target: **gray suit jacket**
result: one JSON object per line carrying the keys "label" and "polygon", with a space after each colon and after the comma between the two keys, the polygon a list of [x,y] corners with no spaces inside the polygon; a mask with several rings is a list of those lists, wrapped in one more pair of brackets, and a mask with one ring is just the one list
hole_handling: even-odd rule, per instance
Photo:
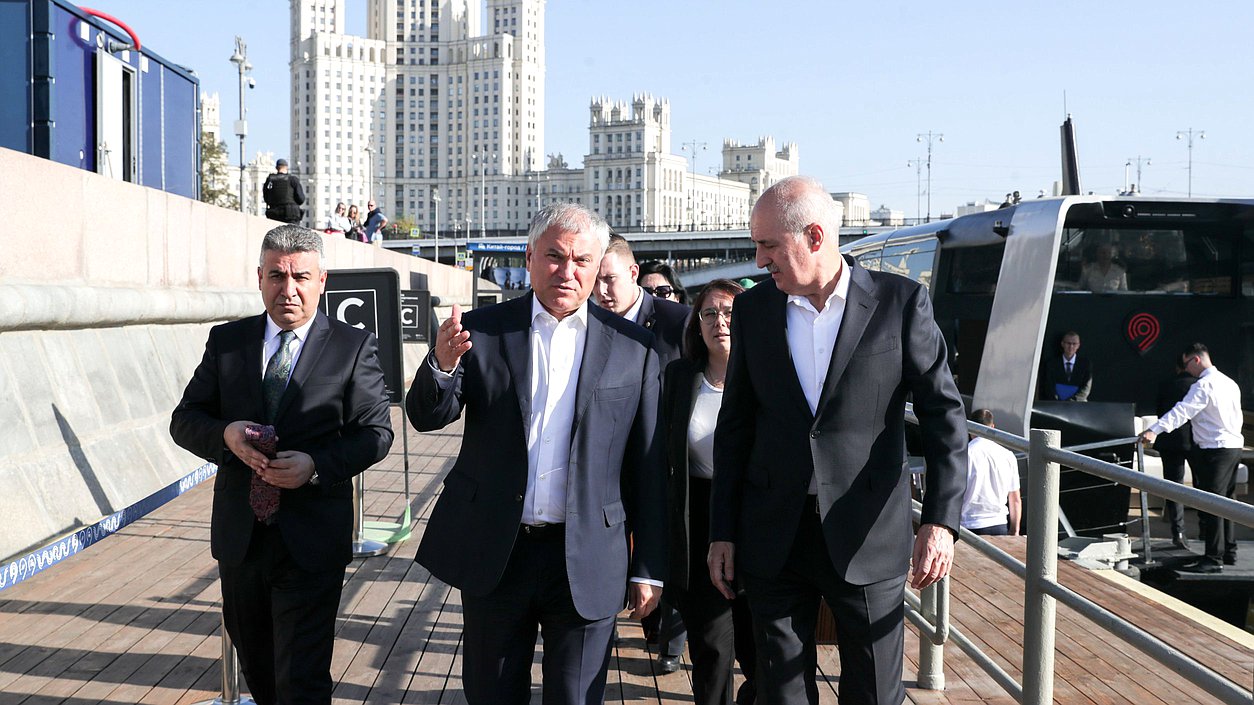
{"label": "gray suit jacket", "polygon": [[[623,608],[628,576],[665,580],[666,563],[665,457],[658,415],[660,380],[651,333],[631,322],[595,306],[589,306],[587,338],[577,386],[575,415],[568,468],[566,520],[566,567],[575,608],[587,620],[611,616]],[[525,419],[530,415],[529,371],[531,294],[490,307],[467,312],[461,321],[474,343],[455,371],[452,386],[442,392],[428,364],[421,365],[405,402],[411,421],[419,431],[440,429],[466,413],[463,441],[458,457],[447,477],[415,558],[438,578],[472,595],[485,595],[500,583],[519,531],[528,478]]]}
{"label": "gray suit jacket", "polygon": [[816,413],[811,412],[795,372],[785,335],[787,296],[769,280],[738,296],[731,325],[732,350],[715,439],[715,469],[711,505],[711,541],[735,541],[737,570],[772,579],[783,566],[791,547],[812,474],[817,475],[819,502],[827,551],[836,570],[848,583],[867,584],[905,574],[911,553],[910,485],[904,437],[904,403],[911,394],[921,426],[928,476],[921,521],[946,526],[957,532],[967,475],[965,413],[946,361],[946,346],[935,322],[926,288],[902,276],[868,271],[846,257],[850,286],[846,308]]}

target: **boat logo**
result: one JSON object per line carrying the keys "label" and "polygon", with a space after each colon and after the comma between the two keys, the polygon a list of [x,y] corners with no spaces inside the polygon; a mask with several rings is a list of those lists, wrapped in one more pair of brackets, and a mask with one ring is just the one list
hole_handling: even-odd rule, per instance
{"label": "boat logo", "polygon": [[1125,328],[1125,336],[1127,340],[1138,353],[1143,356],[1153,348],[1159,337],[1161,329],[1159,320],[1152,314],[1142,312],[1131,315],[1128,319]]}

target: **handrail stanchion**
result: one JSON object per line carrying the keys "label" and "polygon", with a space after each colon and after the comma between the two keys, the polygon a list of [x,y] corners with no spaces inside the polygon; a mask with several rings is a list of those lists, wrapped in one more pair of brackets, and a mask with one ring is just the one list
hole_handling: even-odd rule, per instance
{"label": "handrail stanchion", "polygon": [[352,544],[353,558],[360,558],[380,555],[388,551],[388,544],[365,538],[364,523],[364,487],[363,472],[353,476],[354,512],[354,540]]}
{"label": "handrail stanchion", "polygon": [[[1148,495],[1144,490],[1138,489],[1140,501],[1141,519],[1141,529],[1142,545],[1144,553],[1144,562],[1146,566],[1153,565],[1149,520]],[[1138,436],[1135,446],[1137,466],[1139,473],[1145,474],[1145,461],[1144,444]]]}
{"label": "handrail stanchion", "polygon": [[227,631],[224,616],[223,619],[220,642],[222,650],[221,667],[221,697],[197,703],[195,705],[255,705],[252,699],[241,696],[239,686],[239,672],[233,643]]}
{"label": "handrail stanchion", "polygon": [[949,581],[947,577],[920,591],[921,612],[926,621],[935,627],[931,635],[921,632],[919,642],[919,666],[917,676],[917,683],[920,688],[931,690],[945,690],[944,659],[944,645],[948,635],[948,613]]}
{"label": "handrail stanchion", "polygon": [[1047,705],[1053,703],[1053,684],[1056,612],[1056,599],[1046,592],[1044,583],[1057,578],[1058,506],[1060,467],[1058,463],[1048,461],[1045,456],[1046,447],[1058,448],[1061,444],[1061,433],[1057,430],[1031,429],[1028,463],[1028,544],[1025,585],[1023,681],[1023,705]]}

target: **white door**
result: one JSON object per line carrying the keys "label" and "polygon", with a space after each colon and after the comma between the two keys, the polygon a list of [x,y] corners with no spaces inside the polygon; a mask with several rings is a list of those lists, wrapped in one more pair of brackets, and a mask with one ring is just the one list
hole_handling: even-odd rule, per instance
{"label": "white door", "polygon": [[97,63],[96,90],[96,124],[97,172],[108,177],[134,182],[136,142],[136,82],[134,69],[103,49],[96,52]]}

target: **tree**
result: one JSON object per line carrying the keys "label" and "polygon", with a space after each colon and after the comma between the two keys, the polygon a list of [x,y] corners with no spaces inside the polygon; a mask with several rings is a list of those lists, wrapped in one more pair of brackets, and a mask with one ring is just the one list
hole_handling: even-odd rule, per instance
{"label": "tree", "polygon": [[201,132],[201,178],[200,201],[234,210],[239,208],[238,195],[231,193],[230,187],[233,171],[229,166],[229,157],[226,143],[222,141],[214,141],[213,133]]}
{"label": "tree", "polygon": [[401,216],[395,220],[390,222],[384,229],[384,235],[385,239],[407,239],[410,235],[411,229],[419,226],[409,217]]}

